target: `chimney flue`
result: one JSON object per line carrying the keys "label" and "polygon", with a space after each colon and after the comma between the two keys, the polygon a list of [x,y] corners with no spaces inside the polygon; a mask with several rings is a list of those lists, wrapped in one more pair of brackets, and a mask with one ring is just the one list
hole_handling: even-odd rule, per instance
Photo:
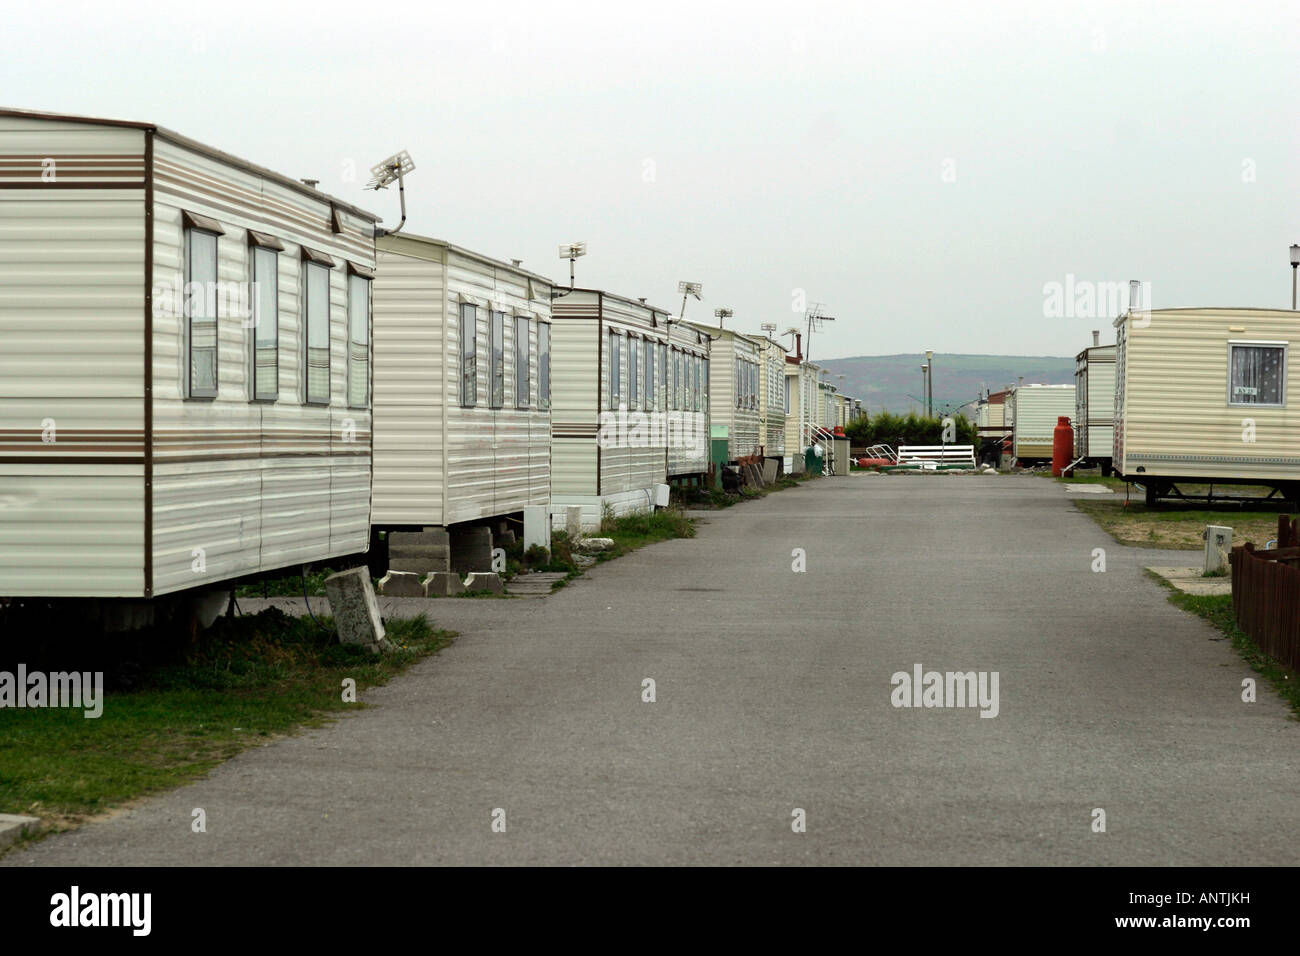
{"label": "chimney flue", "polygon": [[1099,330],[1092,330],[1093,344],[1094,347],[1098,347],[1100,343],[1100,334]]}

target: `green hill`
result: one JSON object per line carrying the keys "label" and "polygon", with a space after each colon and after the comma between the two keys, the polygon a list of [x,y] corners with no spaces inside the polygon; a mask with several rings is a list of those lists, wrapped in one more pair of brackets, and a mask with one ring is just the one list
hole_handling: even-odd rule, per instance
{"label": "green hill", "polygon": [[[935,356],[934,402],[936,411],[974,400],[985,386],[995,392],[1023,377],[1025,383],[1074,384],[1074,357],[941,354]],[[861,399],[869,415],[884,409],[901,413],[920,408],[924,354],[903,354],[813,360],[830,373],[829,381],[851,396]]]}

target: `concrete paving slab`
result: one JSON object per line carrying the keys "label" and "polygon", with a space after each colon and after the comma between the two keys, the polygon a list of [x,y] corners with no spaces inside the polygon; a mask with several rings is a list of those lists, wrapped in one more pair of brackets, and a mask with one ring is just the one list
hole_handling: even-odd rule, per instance
{"label": "concrete paving slab", "polygon": [[1231,594],[1231,576],[1205,577],[1201,567],[1149,567],[1148,570],[1158,575],[1180,591],[1196,595],[1218,595]]}

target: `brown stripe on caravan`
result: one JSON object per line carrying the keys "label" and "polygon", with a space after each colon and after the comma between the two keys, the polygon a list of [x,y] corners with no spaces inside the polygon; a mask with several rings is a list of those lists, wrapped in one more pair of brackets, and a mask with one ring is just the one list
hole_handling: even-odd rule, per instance
{"label": "brown stripe on caravan", "polygon": [[124,181],[98,181],[94,179],[45,181],[23,181],[17,182],[0,179],[0,189],[32,189],[55,190],[59,189],[80,190],[125,189],[137,190],[148,189],[144,180]]}
{"label": "brown stripe on caravan", "polygon": [[[129,177],[137,179],[143,179],[143,168],[137,165],[129,169],[70,169],[56,164],[53,168],[57,179],[70,177],[91,178],[108,178],[112,179]],[[24,164],[24,168],[8,169],[0,171],[0,175],[6,179],[39,179],[47,173],[47,169]]]}
{"label": "brown stripe on caravan", "polygon": [[[94,451],[101,452],[134,452],[143,454],[144,446],[142,442],[123,445],[97,445],[85,443],[49,443],[39,446],[46,450],[39,455],[30,455],[26,456],[38,461],[59,460],[67,453],[75,452],[82,453]],[[29,452],[33,450],[25,444],[0,444],[0,452]]]}
{"label": "brown stripe on caravan", "polygon": [[155,198],[154,179],[154,131],[150,129],[145,131],[144,263],[144,304],[143,415],[145,450],[143,499],[144,521],[143,591],[146,598],[152,597],[153,587],[153,311]]}
{"label": "brown stripe on caravan", "polygon": [[37,464],[44,465],[55,464],[84,465],[88,464],[113,465],[144,464],[146,460],[145,456],[124,457],[120,456],[38,456],[0,455],[0,465],[17,464]]}
{"label": "brown stripe on caravan", "polygon": [[0,442],[30,442],[56,445],[90,441],[119,442],[142,442],[144,433],[140,431],[107,429],[103,430],[83,430],[61,429],[56,432],[56,441],[46,442],[42,441],[43,430],[38,428],[28,429],[0,429]]}
{"label": "brown stripe on caravan", "polygon": [[68,162],[73,163],[95,161],[104,161],[101,165],[119,165],[132,164],[143,168],[144,158],[143,154],[128,153],[94,154],[83,153],[65,154],[49,153],[45,154],[31,153],[27,154],[13,153],[0,153],[5,158],[0,160],[0,166],[35,160],[53,159],[57,162]]}

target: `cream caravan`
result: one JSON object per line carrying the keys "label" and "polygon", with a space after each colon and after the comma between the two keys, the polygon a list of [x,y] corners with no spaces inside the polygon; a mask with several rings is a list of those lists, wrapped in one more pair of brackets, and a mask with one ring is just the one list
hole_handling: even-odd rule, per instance
{"label": "cream caravan", "polygon": [[1130,312],[1116,319],[1117,338],[1113,467],[1124,479],[1144,485],[1148,502],[1175,491],[1178,482],[1271,485],[1294,501],[1300,500],[1300,396],[1291,390],[1291,345],[1300,343],[1300,311],[1237,308],[1188,308]]}
{"label": "cream caravan", "polygon": [[373,527],[420,529],[524,514],[527,507],[548,505],[551,489],[550,336],[551,282],[539,275],[437,239],[404,233],[379,238],[374,296],[374,350],[375,354]]}
{"label": "cream caravan", "polygon": [[580,506],[584,528],[598,527],[607,506],[616,516],[668,504],[669,460],[675,468],[695,468],[707,462],[708,340],[695,330],[674,321],[666,311],[631,299],[596,290],[576,289],[560,292],[552,304],[552,517],[562,526],[567,508]]}
{"label": "cream caravan", "polygon": [[0,342],[0,595],[25,597],[152,598],[279,568],[366,551],[370,518],[370,297],[376,217],[302,183],[151,124],[5,110],[0,116]]}
{"label": "cream caravan", "polygon": [[1074,419],[1076,463],[1100,467],[1103,475],[1110,476],[1112,469],[1116,346],[1101,346],[1097,343],[1098,335],[1094,332],[1094,345],[1076,355],[1075,413]]}

